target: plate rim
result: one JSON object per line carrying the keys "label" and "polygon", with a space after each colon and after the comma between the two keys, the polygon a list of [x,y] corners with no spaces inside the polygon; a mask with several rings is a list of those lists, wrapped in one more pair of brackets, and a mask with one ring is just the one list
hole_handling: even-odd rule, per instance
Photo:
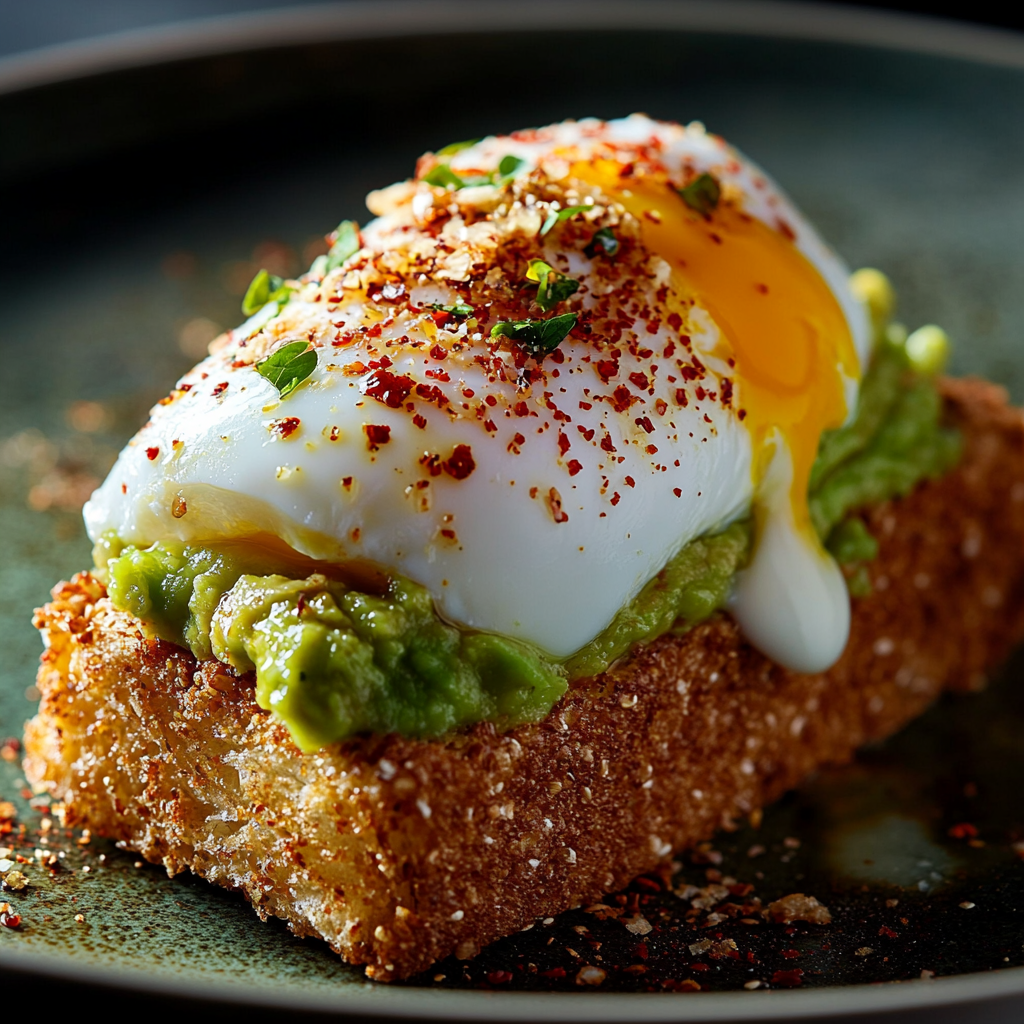
{"label": "plate rim", "polygon": [[[1024,33],[925,16],[795,0],[381,0],[346,0],[171,22],[44,47],[0,59],[0,97],[83,78],[192,59],[323,42],[356,41],[463,32],[507,32],[531,23],[530,9],[543,10],[547,30],[572,31],[584,21],[588,30],[623,29],[684,31],[844,44],[914,53],[1024,71]],[[140,968],[70,963],[58,956],[0,948],[0,969],[147,994],[175,995],[237,1005],[432,1020],[458,1020],[604,1022],[634,1019],[640,1006],[649,1021],[768,1021],[930,1008],[1024,995],[1024,966],[895,982],[841,985],[797,991],[670,993],[493,992],[349,983],[336,992],[308,993],[266,985],[170,975],[162,978]]]}
{"label": "plate rim", "polygon": [[1024,32],[903,12],[875,10],[803,0],[605,0],[344,0],[176,21],[51,45],[0,58],[0,96],[105,73],[223,54],[324,42],[352,41],[465,31],[507,31],[542,23],[530,15],[543,11],[543,23],[548,30],[569,31],[585,23],[589,30],[625,29],[666,29],[832,42],[899,50],[1017,69],[1024,68]]}
{"label": "plate rim", "polygon": [[64,965],[59,974],[52,969],[57,958],[0,950],[0,966],[27,974],[152,995],[170,995],[236,1006],[286,1009],[393,1019],[516,1022],[528,1021],[544,1024],[604,1024],[641,1019],[652,1022],[759,1022],[815,1019],[975,1004],[1024,995],[1024,967],[900,981],[832,986],[813,989],[684,993],[540,992],[458,990],[376,983],[367,981],[349,983],[336,991],[302,992],[269,984],[189,978],[185,984],[173,976],[161,980],[146,968],[100,968],[87,964]]}

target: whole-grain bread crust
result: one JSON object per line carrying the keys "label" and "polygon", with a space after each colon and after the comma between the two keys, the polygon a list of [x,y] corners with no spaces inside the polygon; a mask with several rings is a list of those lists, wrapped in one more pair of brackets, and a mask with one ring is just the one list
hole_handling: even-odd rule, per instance
{"label": "whole-grain bread crust", "polygon": [[961,466],[941,480],[923,483],[911,495],[862,513],[882,550],[870,569],[872,594],[854,601],[850,641],[840,661],[826,673],[805,676],[784,670],[745,644],[727,615],[645,646],[606,674],[576,683],[543,722],[501,734],[485,723],[441,741],[419,741],[395,736],[359,738],[312,753],[299,752],[283,727],[254,703],[252,680],[143,635],[137,620],[112,608],[100,583],[86,573],[58,586],[35,620],[47,644],[39,673],[40,711],[26,729],[26,775],[65,803],[68,821],[110,837],[173,873],[189,868],[211,881],[243,891],[261,916],[280,915],[297,934],[322,936],[342,955],[382,981],[407,976],[454,951],[461,957],[542,917],[597,898],[731,821],[773,800],[820,764],[848,760],[860,744],[891,734],[947,690],[976,690],[1024,633],[1024,420],[999,388],[973,379],[942,382],[949,419],[962,427],[967,444]]}

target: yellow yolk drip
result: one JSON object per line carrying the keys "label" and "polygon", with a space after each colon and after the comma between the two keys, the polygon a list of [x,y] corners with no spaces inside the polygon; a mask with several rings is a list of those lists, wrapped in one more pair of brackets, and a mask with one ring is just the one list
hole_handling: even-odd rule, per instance
{"label": "yellow yolk drip", "polygon": [[725,343],[715,354],[735,361],[736,409],[741,409],[753,444],[755,486],[761,481],[774,451],[773,436],[778,429],[789,449],[793,464],[791,499],[796,526],[817,543],[807,509],[807,487],[823,430],[840,426],[848,413],[843,378],[860,379],[859,361],[846,317],[826,281],[786,235],[723,201],[706,217],[689,208],[672,185],[662,178],[620,178],[614,161],[574,165],[573,173],[613,197],[640,221],[645,247],[672,265],[677,290],[707,310],[720,329]]}

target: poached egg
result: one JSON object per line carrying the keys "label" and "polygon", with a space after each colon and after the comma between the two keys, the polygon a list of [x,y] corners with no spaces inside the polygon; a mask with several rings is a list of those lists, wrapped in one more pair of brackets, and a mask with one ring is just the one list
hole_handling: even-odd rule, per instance
{"label": "poached egg", "polygon": [[[799,671],[822,671],[839,657],[849,633],[849,601],[843,577],[813,531],[806,504],[809,475],[823,430],[841,426],[852,412],[872,341],[868,315],[848,286],[848,271],[772,181],[750,161],[697,123],[684,127],[636,115],[617,121],[582,120],[486,139],[422,158],[416,178],[369,195],[375,217],[340,267],[320,259],[282,301],[271,301],[245,323],[222,336],[151,415],[84,509],[92,540],[112,530],[126,543],[229,541],[278,548],[301,564],[329,562],[354,575],[398,572],[429,588],[442,617],[463,627],[514,636],[561,660],[588,643],[687,542],[749,515],[756,525],[751,560],[737,580],[731,609],[749,641],[781,664]],[[285,395],[256,366],[297,340],[316,353],[315,369]],[[510,327],[570,315],[571,330],[549,351],[517,343]]]}

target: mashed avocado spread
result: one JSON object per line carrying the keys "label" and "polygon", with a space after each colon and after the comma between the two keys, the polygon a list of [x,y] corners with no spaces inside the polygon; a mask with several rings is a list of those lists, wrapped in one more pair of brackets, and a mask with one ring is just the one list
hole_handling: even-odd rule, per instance
{"label": "mashed avocado spread", "polygon": [[[393,575],[381,593],[369,593],[315,572],[303,579],[290,578],[282,559],[237,545],[160,542],[142,550],[107,537],[97,548],[97,564],[106,574],[112,604],[144,621],[155,636],[190,648],[198,659],[216,658],[239,672],[256,671],[256,702],[285,722],[297,744],[307,751],[364,731],[430,737],[485,719],[507,727],[544,718],[572,679],[601,673],[636,644],[691,627],[726,606],[735,573],[744,566],[752,536],[748,522],[739,522],[687,544],[598,637],[561,665],[526,643],[501,636],[462,630],[441,620],[425,587]],[[919,480],[940,476],[956,463],[962,446],[959,434],[941,425],[941,402],[931,375],[938,369],[909,352],[902,328],[880,326],[875,355],[862,383],[856,417],[823,437],[810,482],[810,512],[817,534],[849,573],[851,593],[864,592],[867,583],[862,564],[876,556],[877,546],[855,509],[906,494]]]}

